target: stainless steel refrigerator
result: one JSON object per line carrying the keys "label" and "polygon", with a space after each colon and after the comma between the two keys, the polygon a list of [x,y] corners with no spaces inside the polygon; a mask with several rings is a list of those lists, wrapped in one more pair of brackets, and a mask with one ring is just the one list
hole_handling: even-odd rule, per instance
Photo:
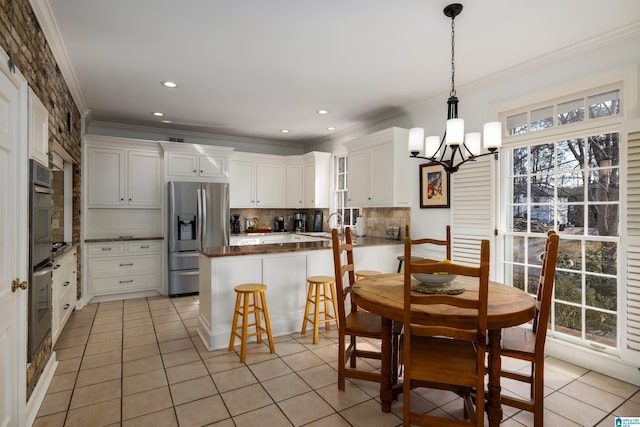
{"label": "stainless steel refrigerator", "polygon": [[168,182],[168,260],[169,296],[199,293],[199,252],[202,248],[228,245],[230,221],[229,214],[229,184],[222,183]]}

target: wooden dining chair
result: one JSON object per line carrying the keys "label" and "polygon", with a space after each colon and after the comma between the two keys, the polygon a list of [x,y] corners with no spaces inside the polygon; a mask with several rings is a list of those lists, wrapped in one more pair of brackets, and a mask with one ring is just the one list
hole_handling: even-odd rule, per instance
{"label": "wooden dining chair", "polygon": [[[451,229],[448,224],[446,227],[445,239],[444,240],[429,238],[412,239],[412,245],[433,244],[431,245],[443,246],[445,247],[446,259],[451,260]],[[409,226],[406,226],[406,236],[410,238],[410,233]]]}
{"label": "wooden dining chair", "polygon": [[[404,378],[403,389],[403,413],[404,425],[465,426],[471,425],[484,426],[484,389],[487,319],[487,310],[489,275],[489,241],[484,239],[481,243],[480,262],[478,268],[449,263],[425,263],[418,261],[409,261],[405,266],[404,278],[403,345]],[[411,412],[411,390],[417,387],[427,387],[454,391],[463,397],[465,420],[445,418],[431,414]],[[429,294],[419,293],[411,290],[413,273],[435,273],[443,272],[464,276],[477,277],[479,284],[478,291],[464,290],[467,295]],[[457,319],[450,315],[445,322],[429,321],[428,317],[419,317],[420,305],[435,305],[460,307],[471,310],[471,319]],[[409,236],[405,241],[405,259],[411,259],[412,242]],[[476,389],[476,406],[474,407],[472,395]]]}
{"label": "wooden dining chair", "polygon": [[559,235],[551,229],[547,235],[536,297],[536,310],[532,325],[524,327],[520,326],[503,329],[502,333],[501,356],[509,357],[530,362],[531,370],[529,375],[507,370],[501,370],[501,377],[523,382],[530,384],[530,399],[522,399],[512,396],[501,395],[501,404],[532,412],[534,416],[534,427],[543,427],[544,371],[544,350],[547,330],[550,314],[559,243]]}
{"label": "wooden dining chair", "polygon": [[[358,337],[378,339],[382,340],[382,320],[380,316],[360,309],[349,297],[350,305],[349,309],[345,306],[347,298],[352,292],[351,287],[355,282],[353,247],[350,228],[346,227],[344,235],[345,242],[341,244],[337,228],[332,230],[332,247],[334,263],[336,292],[338,303],[338,328],[339,332],[338,355],[338,387],[341,391],[345,390],[345,378],[351,378],[382,383],[382,376],[380,372],[357,369],[356,359],[360,358],[381,360],[382,356],[380,351],[364,350],[357,347]],[[398,323],[392,339],[392,383],[397,384],[398,347],[399,335],[402,325]],[[342,261],[342,253],[346,253],[346,265]],[[348,336],[350,344],[345,344]]]}

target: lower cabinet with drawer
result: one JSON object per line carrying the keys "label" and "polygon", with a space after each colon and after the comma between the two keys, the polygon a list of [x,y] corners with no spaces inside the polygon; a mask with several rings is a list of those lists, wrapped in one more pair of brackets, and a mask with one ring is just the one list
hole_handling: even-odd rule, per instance
{"label": "lower cabinet with drawer", "polygon": [[77,278],[77,252],[75,246],[57,257],[53,260],[52,289],[52,339],[54,346],[68,319],[75,307],[77,292],[76,284]]}
{"label": "lower cabinet with drawer", "polygon": [[87,243],[87,256],[88,292],[90,297],[148,291],[156,291],[161,294],[162,288],[162,241],[146,241],[102,243]]}

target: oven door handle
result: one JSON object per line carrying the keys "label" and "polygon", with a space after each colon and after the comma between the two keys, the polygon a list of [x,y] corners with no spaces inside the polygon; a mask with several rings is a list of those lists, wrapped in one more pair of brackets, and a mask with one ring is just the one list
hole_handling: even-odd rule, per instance
{"label": "oven door handle", "polygon": [[47,267],[34,273],[34,277],[40,277],[52,272],[53,270],[53,268],[51,267]]}
{"label": "oven door handle", "polygon": [[36,193],[51,194],[55,193],[54,192],[54,190],[50,188],[43,187],[35,185],[34,186],[33,188]]}

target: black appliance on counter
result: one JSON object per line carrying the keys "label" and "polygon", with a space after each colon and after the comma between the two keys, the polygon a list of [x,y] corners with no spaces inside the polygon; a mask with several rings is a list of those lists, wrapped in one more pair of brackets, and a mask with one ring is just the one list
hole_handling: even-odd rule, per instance
{"label": "black appliance on counter", "polygon": [[236,214],[232,214],[231,225],[231,232],[235,234],[237,234],[241,233],[241,228],[240,215]]}
{"label": "black appliance on counter", "polygon": [[32,361],[51,328],[51,293],[52,269],[51,255],[52,247],[51,226],[52,172],[46,167],[34,160],[30,160],[29,228],[29,272],[28,305],[29,320],[28,325],[28,361]]}
{"label": "black appliance on counter", "polygon": [[276,232],[285,232],[285,221],[284,217],[280,216],[279,217],[275,217],[274,222],[274,227],[273,231]]}
{"label": "black appliance on counter", "polygon": [[296,232],[306,232],[306,213],[301,213],[297,212],[293,214],[294,230]]}

